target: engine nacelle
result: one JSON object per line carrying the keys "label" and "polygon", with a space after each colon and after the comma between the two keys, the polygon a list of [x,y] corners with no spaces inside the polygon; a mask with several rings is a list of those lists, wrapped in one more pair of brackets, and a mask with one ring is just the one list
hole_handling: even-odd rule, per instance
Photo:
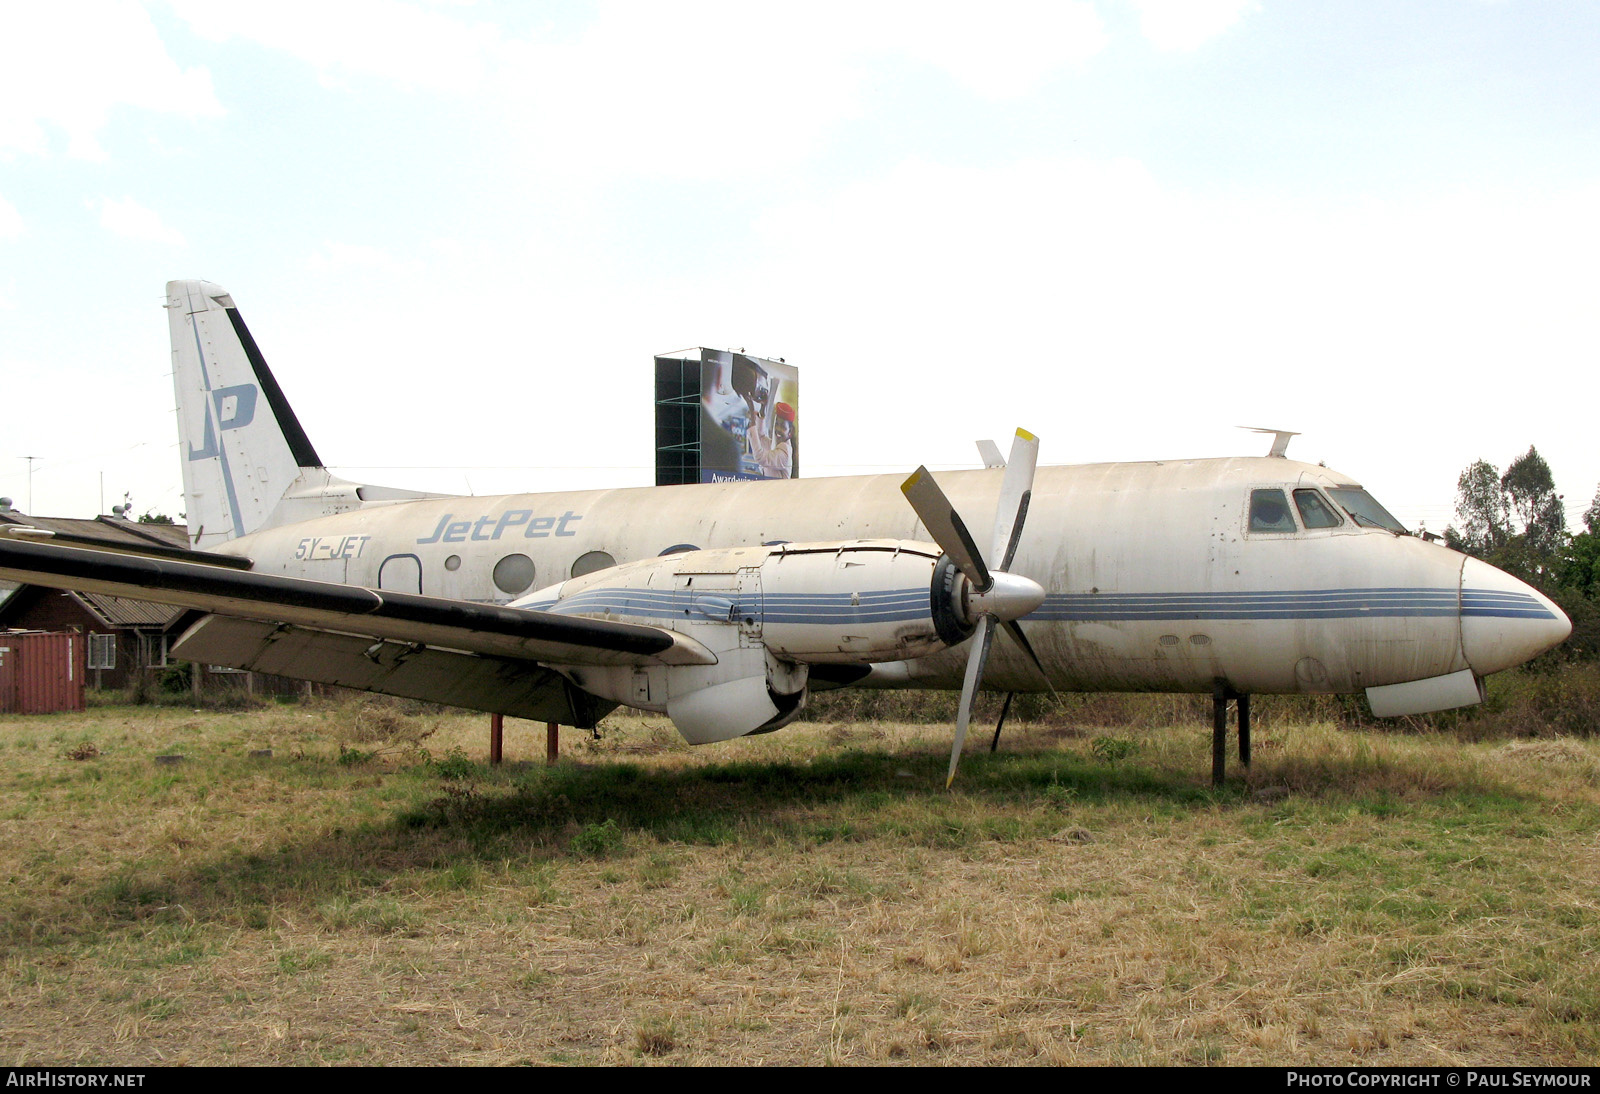
{"label": "engine nacelle", "polygon": [[964,579],[935,546],[895,541],[786,546],[772,550],[761,567],[760,639],[778,656],[811,663],[867,664],[926,656],[963,641],[973,630],[959,613]]}
{"label": "engine nacelle", "polygon": [[968,583],[934,545],[907,541],[883,540],[699,550],[633,562],[579,577],[531,594],[516,602],[516,607],[662,626],[699,638],[705,625],[734,626],[748,644],[761,644],[779,657],[814,663],[872,663],[922,657],[965,640],[972,632]]}
{"label": "engine nacelle", "polygon": [[851,541],[693,551],[630,563],[570,580],[524,597],[516,607],[662,626],[690,636],[716,654],[719,663],[710,666],[564,667],[560,670],[585,690],[618,703],[666,713],[690,743],[703,743],[779,727],[799,712],[811,664],[861,665],[927,656],[970,637],[967,582],[934,545],[904,541]]}

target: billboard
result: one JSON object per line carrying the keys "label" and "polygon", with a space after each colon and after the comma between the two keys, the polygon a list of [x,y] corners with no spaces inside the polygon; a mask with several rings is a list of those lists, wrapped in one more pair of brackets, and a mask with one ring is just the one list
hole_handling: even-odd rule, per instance
{"label": "billboard", "polygon": [[799,476],[798,397],[798,369],[783,361],[753,356],[740,351],[699,349],[657,357],[657,484],[794,478]]}
{"label": "billboard", "polygon": [[783,362],[750,356],[740,352],[704,350],[701,365],[701,482],[798,477],[798,369]]}

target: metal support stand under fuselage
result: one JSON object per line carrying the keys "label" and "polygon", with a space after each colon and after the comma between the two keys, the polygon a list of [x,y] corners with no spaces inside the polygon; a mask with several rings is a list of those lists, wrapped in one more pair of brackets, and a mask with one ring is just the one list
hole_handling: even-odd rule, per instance
{"label": "metal support stand under fuselage", "polygon": [[1014,695],[1014,692],[1007,692],[1001,710],[991,745],[991,753],[996,752],[1002,728]]}
{"label": "metal support stand under fuselage", "polygon": [[[492,713],[490,721],[490,736],[489,761],[491,765],[497,765],[503,762],[503,737],[504,715]],[[550,722],[546,726],[546,761],[550,766],[558,761],[559,733],[558,723]]]}
{"label": "metal support stand under fuselage", "polygon": [[1236,692],[1221,679],[1214,681],[1213,696],[1212,783],[1219,788],[1225,780],[1227,707],[1229,699],[1236,700],[1240,763],[1248,769],[1251,761],[1250,730],[1250,695]]}
{"label": "metal support stand under fuselage", "polygon": [[1251,727],[1250,694],[1243,694],[1238,696],[1236,705],[1237,711],[1239,754],[1241,765],[1248,769],[1251,762],[1251,748],[1250,731]]}

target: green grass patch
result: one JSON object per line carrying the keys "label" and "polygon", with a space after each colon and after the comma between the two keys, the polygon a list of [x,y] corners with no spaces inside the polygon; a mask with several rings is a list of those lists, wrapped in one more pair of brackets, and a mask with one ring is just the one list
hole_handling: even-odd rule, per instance
{"label": "green grass patch", "polygon": [[[621,718],[600,737],[563,737],[564,762],[542,765],[542,726],[519,737],[536,762],[484,765],[482,718],[282,706],[198,715],[181,707],[101,708],[81,718],[18,719],[0,744],[9,765],[0,790],[0,995],[18,1018],[13,1058],[25,1063],[166,1057],[202,1063],[639,1062],[882,1062],[944,1058],[981,1063],[1432,1063],[1426,1044],[1469,1058],[1583,1063],[1600,1053],[1596,837],[1600,832],[1599,747],[1583,741],[1463,740],[1438,731],[1395,734],[1261,716],[1256,767],[1212,789],[1206,723],[1101,725],[1085,703],[1052,718],[1009,725],[1000,752],[967,754],[954,792],[943,789],[947,730],[895,725],[816,725],[693,751],[673,743],[658,720]],[[187,758],[169,769],[151,758],[176,750]]]}

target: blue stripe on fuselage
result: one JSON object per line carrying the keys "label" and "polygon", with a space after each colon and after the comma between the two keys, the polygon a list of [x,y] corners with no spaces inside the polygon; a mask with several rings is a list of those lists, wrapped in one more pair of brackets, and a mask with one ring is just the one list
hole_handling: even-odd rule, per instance
{"label": "blue stripe on fuselage", "polygon": [[[1543,619],[1555,618],[1545,606],[1529,594],[1488,590],[1420,588],[1374,588],[1364,589],[1128,594],[1100,593],[1052,594],[1026,619],[1039,622],[1100,622],[1218,620],[1268,620],[1462,616]],[[910,621],[929,617],[929,590],[921,588],[850,593],[782,594],[747,603],[728,590],[690,594],[682,591],[616,588],[590,589],[565,599],[525,607],[564,614],[603,615],[669,620],[694,610],[695,598],[713,596],[733,604],[735,615],[753,614],[757,604],[763,622],[827,624]]]}

